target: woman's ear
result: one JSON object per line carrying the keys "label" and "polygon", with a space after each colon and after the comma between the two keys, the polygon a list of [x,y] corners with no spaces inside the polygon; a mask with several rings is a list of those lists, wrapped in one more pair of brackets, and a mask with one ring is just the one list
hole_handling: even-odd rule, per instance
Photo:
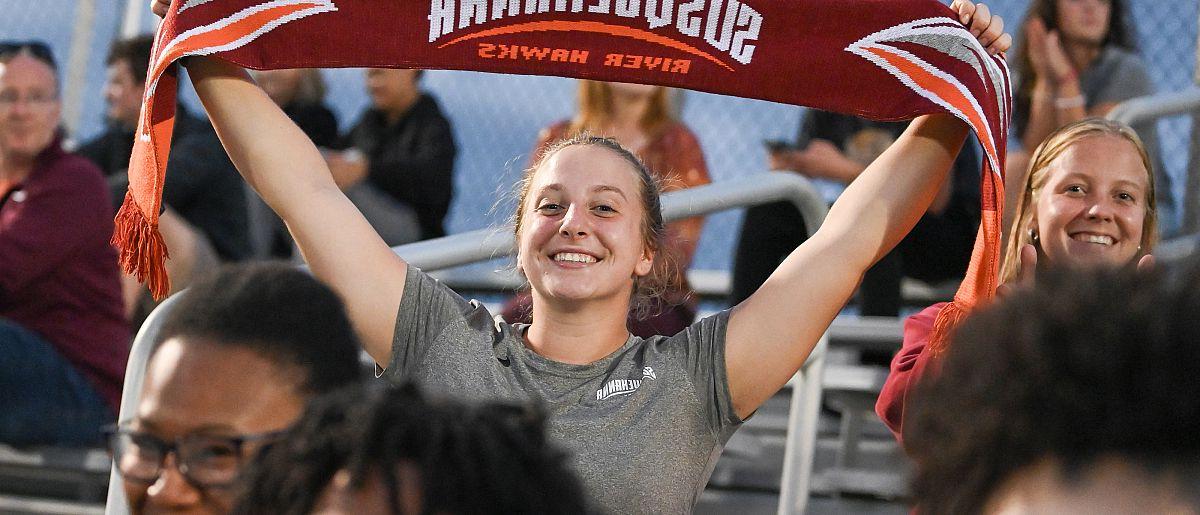
{"label": "woman's ear", "polygon": [[643,277],[648,275],[652,271],[655,252],[654,250],[647,248],[643,253],[637,264],[636,264],[634,272],[636,276]]}

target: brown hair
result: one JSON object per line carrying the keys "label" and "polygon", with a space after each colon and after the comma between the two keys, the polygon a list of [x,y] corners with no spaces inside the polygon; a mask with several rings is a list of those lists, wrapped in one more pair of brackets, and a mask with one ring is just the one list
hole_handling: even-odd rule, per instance
{"label": "brown hair", "polygon": [[[1030,57],[1030,48],[1024,22],[1017,37],[1016,55],[1012,69],[1014,77],[1019,77],[1018,88],[1013,99],[1015,119],[1024,123],[1028,118],[1037,74]],[[1109,0],[1110,8],[1109,24],[1104,37],[1100,44],[1101,48],[1112,45],[1133,52],[1136,48],[1131,17],[1125,6],[1125,0]],[[1057,6],[1058,0],[1033,0],[1030,4],[1025,17],[1025,22],[1034,17],[1040,18],[1048,31],[1061,31],[1059,24]],[[1023,134],[1025,127],[1021,126],[1016,129]]]}
{"label": "brown hair", "polygon": [[588,145],[605,149],[612,152],[630,165],[639,185],[639,192],[644,213],[641,225],[643,244],[654,256],[650,273],[643,277],[635,278],[631,306],[634,313],[639,319],[647,316],[651,307],[650,299],[661,296],[680,280],[678,267],[672,266],[670,252],[665,252],[666,227],[662,213],[661,186],[640,159],[612,138],[598,137],[586,131],[552,143],[539,155],[533,165],[526,169],[518,184],[517,201],[513,222],[514,233],[519,237],[523,225],[526,202],[536,172],[553,156],[560,151],[571,146]]}
{"label": "brown hair", "polygon": [[320,69],[308,68],[302,70],[293,101],[296,102],[310,104],[319,104],[323,102],[326,94],[326,86],[322,75]]}
{"label": "brown hair", "polygon": [[1087,138],[1106,135],[1125,139],[1135,147],[1146,170],[1148,185],[1139,255],[1149,254],[1157,240],[1157,224],[1154,176],[1152,163],[1141,140],[1131,128],[1118,122],[1097,118],[1088,118],[1060,128],[1045,139],[1033,153],[1020,198],[1017,203],[1005,250],[1000,274],[1002,282],[1006,283],[1014,279],[1020,272],[1020,251],[1024,245],[1033,243],[1030,231],[1033,214],[1036,210],[1038,198],[1047,178],[1049,165],[1075,143]]}
{"label": "brown hair", "polygon": [[105,61],[106,66],[111,66],[122,61],[127,62],[132,76],[137,84],[145,83],[147,79],[149,63],[153,52],[154,38],[151,34],[116,40],[112,43]]}
{"label": "brown hair", "polygon": [[[580,80],[578,94],[578,113],[569,126],[569,133],[573,135],[589,131],[599,131],[607,125],[611,119],[613,111],[613,93],[612,86],[604,81]],[[650,98],[649,103],[639,122],[640,129],[653,139],[673,120],[668,99],[668,89],[664,87],[656,87]]]}

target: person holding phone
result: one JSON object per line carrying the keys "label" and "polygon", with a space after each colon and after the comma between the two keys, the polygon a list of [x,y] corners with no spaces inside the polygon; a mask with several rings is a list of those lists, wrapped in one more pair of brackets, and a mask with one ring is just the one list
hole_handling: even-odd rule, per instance
{"label": "person holding phone", "polygon": [[[979,192],[980,153],[974,144],[967,144],[958,156],[951,176],[914,230],[890,253],[866,273],[859,291],[860,313],[869,316],[899,316],[902,305],[900,286],[903,277],[912,277],[928,283],[935,283],[961,277],[965,272],[974,243],[980,217]],[[827,201],[833,202],[853,180],[904,131],[906,123],[875,122],[852,116],[810,109],[805,114],[796,143],[774,140],[765,142],[771,170],[796,172],[812,179]],[[753,293],[795,246],[808,238],[802,214],[790,202],[776,202],[748,208],[735,252],[732,287],[729,302],[733,306]]]}

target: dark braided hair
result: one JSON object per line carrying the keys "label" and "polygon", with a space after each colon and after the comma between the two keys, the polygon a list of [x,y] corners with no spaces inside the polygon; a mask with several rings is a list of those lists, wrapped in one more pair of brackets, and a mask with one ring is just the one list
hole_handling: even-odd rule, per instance
{"label": "dark braided hair", "polygon": [[957,332],[938,375],[922,383],[913,398],[911,423],[905,426],[905,447],[917,464],[914,489],[921,514],[981,513],[1006,482],[1044,459],[1061,464],[1065,481],[1080,479],[1105,458],[1116,458],[1140,468],[1152,482],[1175,485],[1178,499],[1200,509],[1200,358],[1200,259],[1199,255],[1175,269],[1160,264],[1154,271],[1134,273],[1130,269],[1082,271],[1049,271],[1039,275],[1036,288],[1015,293],[968,319]]}
{"label": "dark braided hair", "polygon": [[[298,423],[278,442],[263,451],[247,469],[242,482],[244,490],[234,514],[309,514],[337,472],[348,471],[351,488],[359,488],[375,477],[384,486],[392,514],[402,514],[401,495],[403,481],[418,481],[423,513],[475,514],[490,513],[582,513],[587,511],[582,486],[566,462],[566,454],[546,441],[543,417],[537,410],[517,405],[494,403],[471,405],[425,400],[415,386],[381,386],[377,383],[351,387],[314,400]],[[410,466],[417,474],[400,474],[401,466]]]}

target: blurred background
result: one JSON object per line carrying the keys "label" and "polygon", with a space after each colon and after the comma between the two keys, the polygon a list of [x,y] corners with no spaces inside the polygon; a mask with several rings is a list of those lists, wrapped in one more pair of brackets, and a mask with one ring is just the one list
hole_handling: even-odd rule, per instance
{"label": "blurred background", "polygon": [[[453,233],[501,225],[511,211],[510,188],[527,162],[539,129],[574,114],[575,80],[451,71],[431,71],[422,79],[424,87],[437,97],[453,125],[460,151],[455,172],[455,195],[446,228]],[[142,0],[0,0],[0,33],[3,39],[43,39],[53,48],[61,63],[65,85],[64,121],[73,140],[83,141],[103,130],[105,55],[110,42],[121,36],[152,32],[156,22]],[[680,92],[682,119],[699,137],[714,182],[767,169],[763,140],[794,139],[802,113],[800,107],[696,92]],[[1180,91],[1194,84],[1199,1],[1130,0],[1130,9],[1140,51],[1158,92]],[[729,270],[742,211],[735,210],[708,217],[692,269]],[[349,128],[369,102],[361,69],[331,69],[322,71],[328,87],[327,103],[333,108],[343,131]],[[1185,181],[1191,125],[1188,115],[1161,119],[1159,135],[1168,172],[1174,179],[1174,197],[1181,203]],[[987,4],[1015,29],[1025,13],[1029,0],[996,0]],[[182,100],[200,111],[194,95],[185,91]]]}

